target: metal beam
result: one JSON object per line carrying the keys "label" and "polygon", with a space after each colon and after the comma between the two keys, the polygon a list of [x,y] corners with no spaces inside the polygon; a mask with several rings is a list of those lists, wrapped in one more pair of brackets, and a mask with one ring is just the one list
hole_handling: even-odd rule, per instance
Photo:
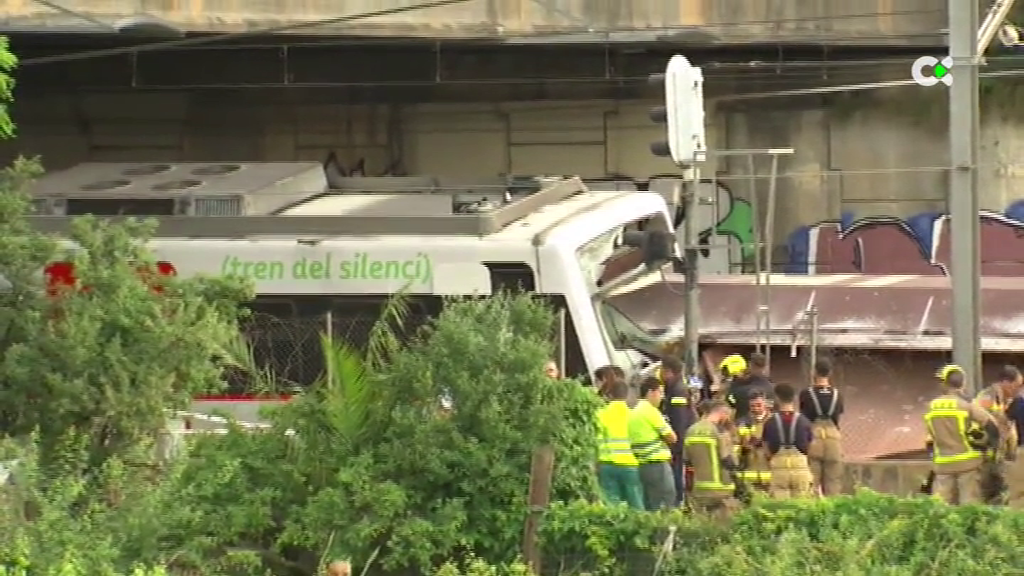
{"label": "metal beam", "polygon": [[952,239],[951,272],[953,316],[952,337],[953,359],[965,370],[968,390],[973,393],[981,381],[980,326],[980,235],[977,169],[980,116],[979,101],[979,80],[977,44],[979,5],[977,0],[948,0],[949,35],[950,55],[953,59],[953,82],[949,89],[949,141],[952,170],[949,185],[948,205],[951,218],[951,235]]}

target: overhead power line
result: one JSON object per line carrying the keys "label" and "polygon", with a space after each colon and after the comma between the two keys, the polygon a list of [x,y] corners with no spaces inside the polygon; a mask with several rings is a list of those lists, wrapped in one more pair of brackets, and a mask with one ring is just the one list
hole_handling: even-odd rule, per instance
{"label": "overhead power line", "polygon": [[[138,45],[24,59],[19,66],[28,66],[84,60],[144,52],[202,47],[249,38],[260,38],[275,34],[349,23],[363,20],[467,3],[475,0],[432,0],[418,4],[268,27],[246,31],[170,40]],[[569,37],[577,35],[608,35],[635,32],[670,34],[677,32],[712,33],[717,30],[746,26],[833,23],[859,19],[887,17],[898,18],[908,17],[919,18],[927,15],[940,14],[942,10],[914,10],[801,17],[766,20],[751,20],[707,23],[698,26],[636,27],[600,28],[543,0],[533,0],[539,6],[572,22],[581,29],[556,32],[551,31],[495,35],[493,39],[499,41],[521,38]],[[843,37],[825,35],[819,36],[796,37],[794,41],[810,42],[847,41],[864,41],[906,39],[934,35],[926,33],[902,34],[855,35]],[[352,43],[351,39],[329,39],[322,42],[299,43],[303,45],[329,46],[333,43]],[[372,39],[373,43],[410,44],[410,39]],[[685,41],[676,44],[666,41],[666,47],[686,51]],[[477,37],[450,40],[483,40]],[[437,41],[437,39],[424,38],[420,41]]]}
{"label": "overhead power line", "polygon": [[331,25],[342,24],[379,17],[390,16],[410,12],[462,4],[473,0],[432,0],[418,4],[347,15],[317,20],[300,22],[243,32],[194,37],[126,47],[86,51],[75,53],[26,59],[19,63],[20,67],[98,58],[134,53],[154,51],[193,46],[266,35]]}

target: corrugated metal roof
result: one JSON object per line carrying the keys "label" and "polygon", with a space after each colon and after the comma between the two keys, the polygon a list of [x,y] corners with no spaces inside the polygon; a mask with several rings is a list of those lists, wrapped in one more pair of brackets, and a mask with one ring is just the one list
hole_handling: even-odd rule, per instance
{"label": "corrugated metal roof", "polygon": [[[822,276],[772,276],[770,287],[758,286],[755,276],[722,276],[701,279],[699,330],[703,341],[740,344],[770,343],[781,345],[805,344],[810,335],[812,320],[809,309],[817,310],[818,345],[859,348],[904,348],[924,350],[942,350],[951,347],[952,295],[949,279],[945,277],[840,275]],[[982,278],[980,324],[983,350],[1009,352],[1024,351],[1024,278],[993,278]],[[670,275],[664,280],[612,298],[610,303],[646,331],[669,335],[681,334],[684,324],[685,283],[679,275]],[[767,298],[767,313],[759,311],[759,305]]]}

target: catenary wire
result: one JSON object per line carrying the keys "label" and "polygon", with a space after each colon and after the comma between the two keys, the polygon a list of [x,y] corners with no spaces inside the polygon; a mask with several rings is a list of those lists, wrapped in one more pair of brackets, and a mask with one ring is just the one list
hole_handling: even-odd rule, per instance
{"label": "catenary wire", "polygon": [[20,62],[19,67],[104,57],[125,54],[163,50],[179,47],[185,47],[220,42],[235,39],[263,36],[269,34],[293,31],[324,26],[347,23],[379,17],[389,16],[416,11],[462,4],[473,0],[430,0],[418,4],[346,15],[317,20],[300,22],[248,31],[208,36],[202,36],[164,41],[127,47],[93,50],[61,55],[26,59]]}
{"label": "catenary wire", "polygon": [[[240,39],[262,37],[274,34],[345,23],[465,3],[474,0],[434,0],[420,4],[295,23],[246,31],[163,41],[148,44],[87,51],[23,59],[20,67],[106,57],[134,53],[176,49],[227,42]],[[704,31],[748,25],[824,22],[833,22],[859,18],[919,16],[943,12],[938,10],[898,11],[754,21],[720,22],[697,26],[681,26],[659,27],[652,30],[668,33],[675,31]],[[606,34],[622,32],[650,32],[651,28],[627,28],[591,29],[589,23],[573,17],[579,25],[588,26],[586,31],[547,32],[519,35],[502,35],[500,39],[524,37],[558,37],[582,34]],[[868,40],[911,38],[932,35],[927,33],[912,34],[860,35],[843,38],[819,36],[818,40]],[[330,41],[315,44],[330,45]],[[464,40],[479,40],[479,38],[465,38]],[[534,1],[547,8],[544,2]]]}

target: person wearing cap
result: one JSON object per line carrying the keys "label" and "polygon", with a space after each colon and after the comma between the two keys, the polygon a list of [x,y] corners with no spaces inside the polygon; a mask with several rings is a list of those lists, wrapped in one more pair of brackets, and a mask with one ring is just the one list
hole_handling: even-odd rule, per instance
{"label": "person wearing cap", "polygon": [[[661,409],[677,438],[685,438],[688,429],[693,425],[697,418],[692,401],[690,389],[685,380],[684,367],[683,363],[679,358],[672,356],[667,356],[662,359],[661,368],[661,379],[664,384],[664,396],[661,403]],[[671,446],[672,458],[672,470],[676,491],[676,505],[684,501],[686,489],[684,472],[685,468],[682,456],[682,444],[678,442]]]}
{"label": "person wearing cap", "polygon": [[686,461],[693,471],[693,485],[691,489],[691,500],[696,511],[717,515],[728,515],[741,504],[736,497],[738,492],[742,492],[743,483],[737,483],[736,477],[739,467],[734,454],[731,435],[722,428],[731,417],[731,408],[723,400],[707,400],[702,405],[702,418],[689,429],[683,443],[683,454]]}
{"label": "person wearing cap", "polygon": [[840,431],[840,419],[844,412],[844,403],[839,391],[833,387],[831,380],[832,364],[827,358],[818,359],[814,366],[814,380],[811,387],[804,389],[799,396],[799,411],[812,422],[814,438],[808,451],[807,456],[815,481],[823,496],[838,495],[841,491],[843,467],[842,435]]}
{"label": "person wearing cap", "polygon": [[639,463],[640,478],[643,489],[645,508],[650,511],[674,507],[676,500],[676,488],[671,466],[672,457],[670,447],[678,443],[678,438],[658,408],[663,397],[663,385],[659,379],[653,376],[642,380],[640,387],[640,398],[632,412],[629,427],[631,447]]}
{"label": "person wearing cap", "polygon": [[981,482],[981,469],[984,458],[985,446],[979,444],[980,437],[973,433],[971,429],[981,429],[987,436],[987,445],[993,447],[998,444],[999,430],[992,416],[978,405],[967,400],[964,395],[965,375],[959,366],[951,365],[944,368],[937,374],[944,387],[942,395],[930,401],[924,419],[928,435],[933,465],[932,494],[950,504],[978,503],[982,501]]}
{"label": "person wearing cap", "polygon": [[1008,364],[1000,369],[997,382],[988,386],[979,392],[975,399],[975,403],[990,413],[993,417],[999,432],[999,438],[993,449],[987,452],[981,469],[983,498],[988,502],[997,504],[1000,499],[1006,482],[1005,475],[1006,462],[1011,461],[1016,457],[1017,438],[1016,429],[1006,413],[1011,401],[1021,389],[1022,375],[1017,367]]}

